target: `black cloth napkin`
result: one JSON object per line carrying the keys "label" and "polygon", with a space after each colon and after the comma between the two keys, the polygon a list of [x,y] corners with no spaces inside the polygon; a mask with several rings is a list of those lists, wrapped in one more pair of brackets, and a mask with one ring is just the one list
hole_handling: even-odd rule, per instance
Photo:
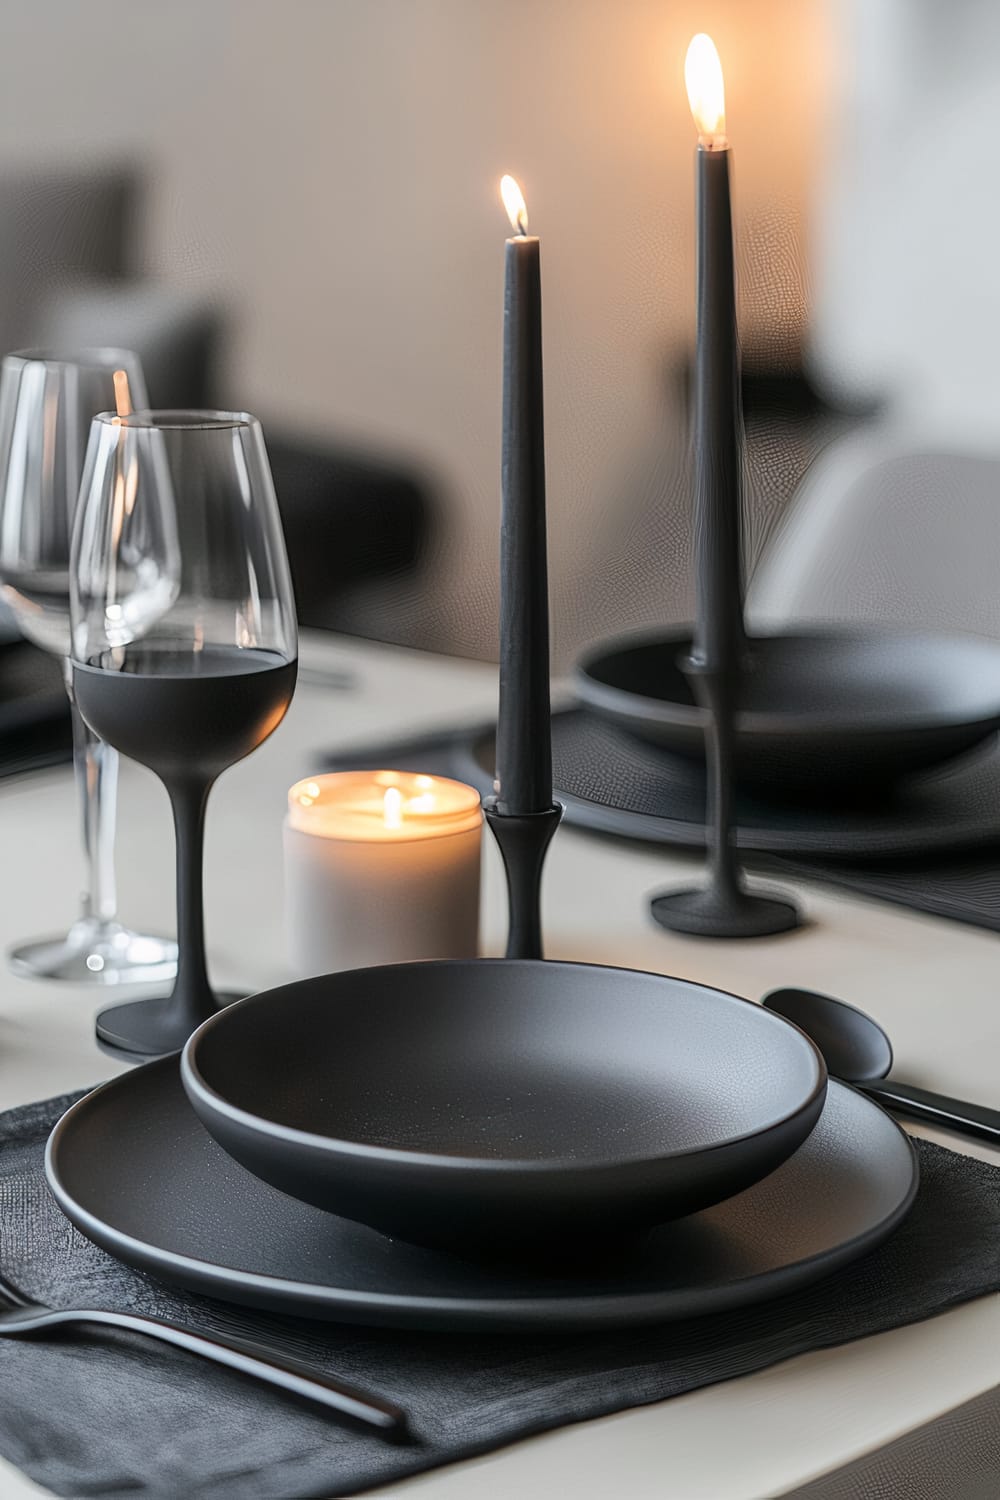
{"label": "black cloth napkin", "polygon": [[0,1269],[27,1294],[55,1306],[101,1305],[159,1313],[204,1329],[256,1336],[400,1403],[411,1413],[416,1441],[402,1448],[345,1429],[323,1414],[186,1354],[129,1334],[91,1332],[29,1341],[0,1340],[0,1453],[59,1495],[158,1500],[292,1500],[349,1495],[399,1477],[496,1448],[532,1433],[672,1396],[769,1366],[787,1358],[930,1317],[954,1305],[1000,1288],[1000,1168],[919,1141],[922,1184],[911,1216],[883,1247],[823,1283],[767,1304],[683,1323],[595,1336],[530,1337],[399,1333],[259,1315],[179,1292],[115,1262],[70,1226],[46,1191],[42,1166],[46,1134],[71,1099],[61,1098],[0,1114]]}
{"label": "black cloth napkin", "polygon": [[[863,860],[805,858],[747,853],[744,857],[751,868],[796,875],[931,914],[1000,932],[1000,847],[989,846],[891,858],[868,857]],[[469,779],[471,761],[470,748],[482,740],[484,725],[471,729],[446,729],[409,740],[391,741],[325,756],[331,769],[391,766],[398,769]],[[784,818],[794,820],[795,811],[793,805],[784,810]]]}

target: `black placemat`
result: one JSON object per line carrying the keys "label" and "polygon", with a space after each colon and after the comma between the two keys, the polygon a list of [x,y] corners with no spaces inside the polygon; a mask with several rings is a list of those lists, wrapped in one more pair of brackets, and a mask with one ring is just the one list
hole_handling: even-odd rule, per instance
{"label": "black placemat", "polygon": [[767,861],[768,868],[811,879],[937,916],[1000,932],[1000,845],[963,853],[881,861],[863,865],[778,859]]}
{"label": "black placemat", "polygon": [[397,1400],[411,1412],[416,1441],[401,1449],[338,1427],[332,1420],[196,1358],[129,1335],[95,1333],[27,1342],[0,1340],[0,1453],[58,1494],[170,1500],[196,1494],[203,1500],[292,1500],[352,1494],[392,1479],[496,1448],[534,1432],[652,1402],[769,1366],[783,1359],[923,1319],[1000,1287],[1000,1168],[918,1141],[922,1183],[912,1215],[883,1247],[829,1280],[778,1301],[689,1322],[594,1337],[412,1335],[252,1315],[210,1300],[183,1296],[111,1259],[67,1224],[44,1185],[42,1162],[47,1132],[69,1100],[64,1097],[0,1115],[0,1268],[28,1294],[55,1305],[95,1304],[162,1314],[211,1331],[228,1330],[270,1340],[298,1356]]}
{"label": "black placemat", "polygon": [[[964,834],[956,834],[957,849],[937,848],[928,853],[919,853],[920,829],[916,821],[912,829],[913,851],[905,855],[880,856],[876,839],[865,859],[825,858],[745,852],[750,863],[775,872],[794,874],[921,911],[1000,932],[1000,840],[989,840],[975,848],[966,847]],[[488,733],[488,725],[458,730],[445,730],[415,738],[365,746],[324,758],[330,769],[385,766],[471,780],[484,792],[491,789],[489,773],[482,769],[484,736]],[[594,788],[595,795],[615,780],[622,741],[628,738],[603,727],[595,731],[605,749],[600,785]],[[599,828],[597,824],[570,802],[566,822]],[[556,746],[561,726],[579,714],[578,710],[563,711],[553,716]],[[806,815],[791,804],[780,811],[787,827]],[[628,754],[644,764],[648,751],[629,745]],[[995,812],[1000,812],[1000,767],[995,775]],[[642,837],[643,819],[631,819],[635,837]],[[935,815],[935,838],[940,842],[943,822]],[[620,833],[626,824],[599,830]]]}

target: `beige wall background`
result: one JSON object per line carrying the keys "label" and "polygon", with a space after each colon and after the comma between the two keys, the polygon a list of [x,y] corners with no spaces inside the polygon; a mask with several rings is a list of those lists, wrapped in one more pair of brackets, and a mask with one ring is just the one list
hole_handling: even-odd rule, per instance
{"label": "beige wall background", "polygon": [[[520,177],[543,248],[551,572],[556,660],[563,664],[584,638],[652,618],[680,618],[689,610],[687,496],[678,485],[686,439],[666,379],[693,332],[692,127],[683,88],[683,54],[694,30],[709,30],[723,55],[736,164],[746,337],[796,342],[807,297],[806,218],[821,160],[828,45],[821,0],[262,0],[35,1],[3,7],[0,53],[0,142],[7,163],[125,157],[148,163],[152,176],[143,233],[146,267],[165,280],[220,301],[234,319],[225,380],[229,398],[300,431],[348,440],[414,463],[435,480],[447,518],[432,589],[403,602],[415,638],[471,654],[492,655],[496,630],[502,245],[507,229],[496,186],[504,170]],[[661,559],[647,557],[643,588],[630,589],[633,551],[643,549],[641,514],[666,504],[678,511]]]}

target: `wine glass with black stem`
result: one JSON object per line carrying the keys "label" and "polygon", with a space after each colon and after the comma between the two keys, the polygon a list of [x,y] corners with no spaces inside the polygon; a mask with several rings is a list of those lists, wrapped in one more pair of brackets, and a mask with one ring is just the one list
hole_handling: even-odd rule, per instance
{"label": "wine glass with black stem", "polygon": [[97,1017],[97,1035],[105,1047],[151,1057],[173,1051],[220,1005],[207,977],[204,935],[202,881],[204,817],[210,789],[221,772],[256,749],[280,724],[292,699],[297,671],[297,625],[286,552],[261,425],[248,413],[217,411],[140,411],[121,419],[106,413],[93,422],[73,539],[72,563],[73,685],[80,711],[96,733],[159,776],[171,799],[177,843],[178,972],[172,994],[113,1007]]}
{"label": "wine glass with black stem", "polygon": [[[70,539],[91,422],[96,413],[116,404],[147,404],[143,375],[136,354],[122,349],[60,350],[27,350],[5,357],[0,375],[0,592],[28,641],[63,659],[71,705],[70,652]],[[73,706],[74,751],[88,878],[81,914],[66,934],[24,942],[9,952],[10,966],[19,976],[100,986],[170,982],[176,969],[176,944],[170,939],[134,932],[118,920],[114,862],[118,753],[97,739]]]}

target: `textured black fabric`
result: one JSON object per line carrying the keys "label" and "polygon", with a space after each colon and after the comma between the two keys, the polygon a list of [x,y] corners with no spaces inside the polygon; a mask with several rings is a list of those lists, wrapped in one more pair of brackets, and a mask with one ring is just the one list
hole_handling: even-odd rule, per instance
{"label": "textured black fabric", "polygon": [[1000,1485],[1000,1388],[995,1388],[903,1436],[888,1445],[783,1496],[781,1500],[998,1500]]}
{"label": "textured black fabric", "polygon": [[608,1335],[545,1338],[397,1333],[249,1314],[206,1299],[184,1296],[115,1262],[70,1226],[47,1193],[41,1169],[45,1139],[68,1098],[32,1105],[0,1116],[0,1266],[27,1294],[58,1306],[102,1305],[165,1314],[204,1328],[249,1333],[402,1403],[412,1415],[417,1441],[401,1449],[349,1432],[321,1414],[187,1355],[126,1334],[83,1334],[28,1342],[0,1340],[0,1452],[59,1495],[216,1500],[293,1500],[353,1494],[379,1483],[503,1445],[530,1433],[661,1399],[772,1365],[785,1358],[916,1321],[1000,1287],[1000,1169],[920,1141],[921,1189],[910,1217],[885,1246],[828,1281],[773,1303],[686,1323]]}
{"label": "textured black fabric", "polygon": [[993,846],[965,853],[880,861],[859,865],[779,859],[769,862],[774,868],[913,909],[1000,932],[1000,847]]}
{"label": "textured black fabric", "polygon": [[[739,836],[747,860],[760,868],[805,877],[938,916],[1000,932],[1000,841],[987,829],[1000,807],[1000,760],[974,761],[972,771],[953,807],[936,801],[927,804],[928,818],[922,823],[915,806],[897,821],[865,819],[865,815],[801,810],[790,804],[761,820],[761,804],[743,799],[737,808],[745,820]],[[331,769],[386,766],[471,780],[484,791],[490,790],[490,774],[481,768],[488,729],[478,726],[465,730],[445,730],[410,740],[366,746],[326,759]],[[628,744],[627,761],[615,758],[629,737],[608,727],[594,724],[595,744],[603,753],[587,757],[600,779],[587,789],[575,782],[570,791],[600,799],[614,786],[618,807],[631,805],[621,788],[627,784],[629,796],[652,785],[651,773],[641,780],[634,768],[657,756],[635,743]],[[632,821],[635,835],[686,848],[692,841],[691,829],[640,813]],[[849,841],[855,824],[868,848],[867,857],[812,858],[810,849],[828,835],[842,844]],[[559,777],[561,745],[576,740],[580,709],[553,715],[554,765]],[[599,823],[587,808],[568,803],[566,823],[599,828]],[[796,853],[766,853],[779,841],[785,841]],[[910,853],[885,853],[886,842],[911,847]],[[933,852],[918,852],[924,835],[934,844]],[[702,804],[687,810],[688,818],[703,814]],[[560,779],[559,792],[568,790]]]}

